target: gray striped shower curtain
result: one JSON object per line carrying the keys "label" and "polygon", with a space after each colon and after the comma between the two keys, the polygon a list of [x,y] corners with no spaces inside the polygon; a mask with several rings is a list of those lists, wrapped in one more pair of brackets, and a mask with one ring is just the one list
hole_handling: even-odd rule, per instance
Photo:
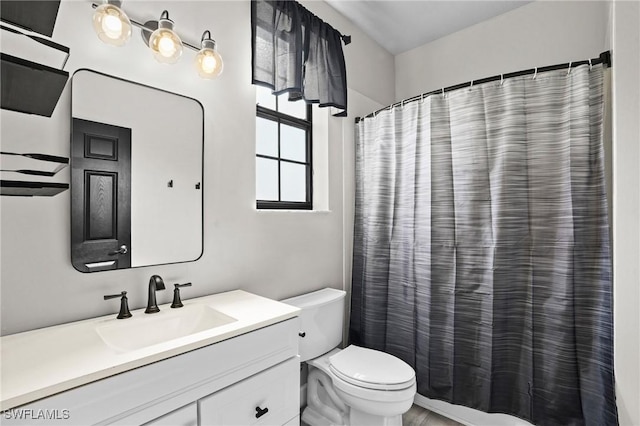
{"label": "gray striped shower curtain", "polygon": [[603,67],[584,65],[570,71],[553,71],[478,85],[408,103],[362,120],[356,126],[356,205],[350,343],[389,352],[414,366],[420,395],[486,411],[511,414],[539,425],[617,425],[613,371],[611,262],[603,154]]}

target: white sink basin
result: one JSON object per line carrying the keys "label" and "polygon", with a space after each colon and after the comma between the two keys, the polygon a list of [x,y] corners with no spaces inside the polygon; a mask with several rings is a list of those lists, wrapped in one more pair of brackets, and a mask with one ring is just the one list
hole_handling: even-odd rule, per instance
{"label": "white sink basin", "polygon": [[134,317],[120,320],[113,314],[0,337],[0,412],[51,396],[70,389],[229,339],[297,316],[300,309],[240,290],[186,300],[183,308],[171,309],[168,304],[159,306],[161,312],[153,314],[144,314],[144,309],[132,311]]}
{"label": "white sink basin", "polygon": [[159,311],[159,313],[141,315],[96,327],[96,331],[105,344],[119,352],[126,352],[140,349],[232,323],[238,320],[205,305],[198,304],[196,305],[186,305],[182,308]]}

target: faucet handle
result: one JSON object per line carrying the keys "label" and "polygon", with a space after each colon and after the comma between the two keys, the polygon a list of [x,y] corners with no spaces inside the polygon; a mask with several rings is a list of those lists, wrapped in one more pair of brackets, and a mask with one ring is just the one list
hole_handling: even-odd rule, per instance
{"label": "faucet handle", "polygon": [[126,295],[127,293],[126,291],[122,291],[120,294],[104,295],[104,300],[107,300],[115,298],[121,297],[121,302],[120,311],[116,319],[124,319],[132,317],[132,315],[129,310],[128,303],[128,299]]}
{"label": "faucet handle", "polygon": [[171,305],[171,308],[179,308],[183,306],[183,305],[180,298],[180,288],[192,286],[191,282],[187,283],[181,284],[174,284],[174,296],[173,301]]}

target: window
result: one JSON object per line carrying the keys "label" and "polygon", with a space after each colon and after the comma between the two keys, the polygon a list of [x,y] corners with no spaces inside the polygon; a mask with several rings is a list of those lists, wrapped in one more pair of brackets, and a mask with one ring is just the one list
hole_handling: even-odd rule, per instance
{"label": "window", "polygon": [[302,100],[294,102],[288,101],[288,94],[274,96],[269,89],[257,85],[256,130],[256,204],[258,209],[312,209],[312,138],[311,107]]}

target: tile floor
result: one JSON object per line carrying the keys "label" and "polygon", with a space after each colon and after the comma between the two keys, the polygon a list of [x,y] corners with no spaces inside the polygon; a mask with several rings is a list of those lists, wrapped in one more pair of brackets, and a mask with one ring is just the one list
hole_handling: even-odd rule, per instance
{"label": "tile floor", "polygon": [[[418,406],[414,404],[410,410],[403,415],[403,426],[464,426],[462,424],[431,411]],[[301,421],[301,426],[308,426],[307,424]]]}
{"label": "tile floor", "polygon": [[431,411],[418,406],[414,404],[408,412],[403,415],[403,426],[463,426],[462,424]]}

